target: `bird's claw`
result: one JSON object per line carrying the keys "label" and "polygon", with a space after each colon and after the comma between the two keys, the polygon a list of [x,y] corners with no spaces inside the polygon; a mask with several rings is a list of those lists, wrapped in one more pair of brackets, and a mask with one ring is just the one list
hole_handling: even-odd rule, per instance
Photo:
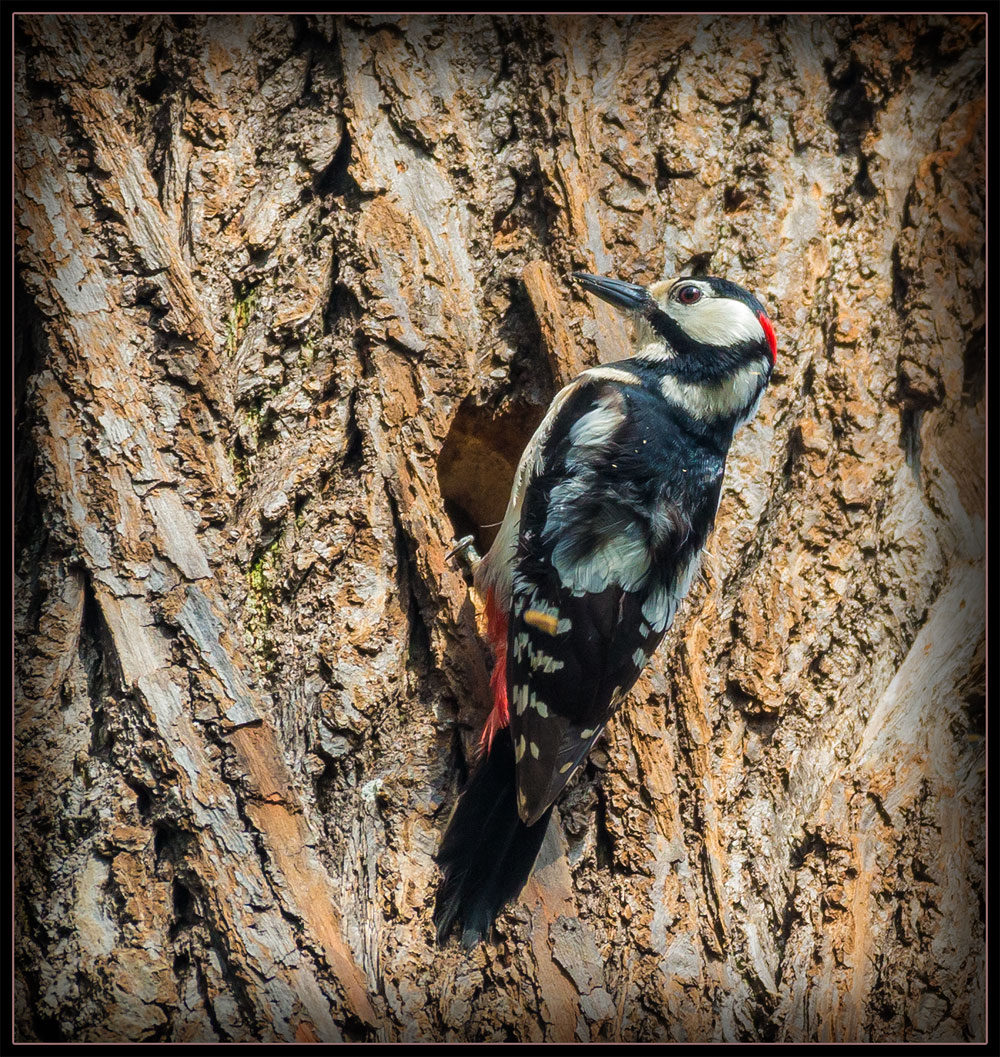
{"label": "bird's claw", "polygon": [[446,561],[457,557],[458,563],[473,571],[481,559],[476,549],[474,536],[468,535],[457,542],[456,546],[446,555]]}

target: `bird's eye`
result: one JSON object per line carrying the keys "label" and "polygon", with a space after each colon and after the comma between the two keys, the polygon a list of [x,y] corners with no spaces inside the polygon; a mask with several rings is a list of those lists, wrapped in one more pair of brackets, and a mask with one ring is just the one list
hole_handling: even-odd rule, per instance
{"label": "bird's eye", "polygon": [[702,298],[702,292],[698,287],[691,285],[681,287],[676,296],[682,304],[689,305],[694,304]]}

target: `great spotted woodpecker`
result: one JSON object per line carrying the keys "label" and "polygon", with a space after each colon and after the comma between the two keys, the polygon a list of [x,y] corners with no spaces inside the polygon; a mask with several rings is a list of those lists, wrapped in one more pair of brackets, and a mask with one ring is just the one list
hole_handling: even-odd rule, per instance
{"label": "great spotted woodpecker", "polygon": [[454,810],[436,858],[443,872],[433,915],[441,943],[458,921],[467,947],[485,938],[500,908],[520,892],[532,871],[555,801],[645,666],[672,621],[692,579],[718,507],[726,459],[735,430],[754,415],[776,360],[776,338],[764,309],[755,297],[729,280],[692,276],[644,286],[577,272],[573,277],[588,291],[635,316],[639,333],[632,357],[586,370],[558,393],[520,460],[504,520],[492,547],[475,571],[476,586],[485,601],[489,639],[494,649],[493,708],[482,735],[484,757]]}

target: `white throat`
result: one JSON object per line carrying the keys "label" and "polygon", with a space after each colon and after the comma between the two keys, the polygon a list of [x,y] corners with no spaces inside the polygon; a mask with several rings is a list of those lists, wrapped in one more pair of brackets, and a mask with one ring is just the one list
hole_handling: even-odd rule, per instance
{"label": "white throat", "polygon": [[661,392],[667,400],[679,406],[695,419],[706,423],[734,418],[736,426],[742,425],[755,414],[767,378],[766,367],[760,360],[745,365],[714,384],[686,382],[667,374],[660,382]]}

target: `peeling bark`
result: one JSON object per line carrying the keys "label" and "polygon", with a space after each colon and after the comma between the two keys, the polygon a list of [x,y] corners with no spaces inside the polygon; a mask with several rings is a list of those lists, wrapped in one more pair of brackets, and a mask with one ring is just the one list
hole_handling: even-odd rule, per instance
{"label": "peeling bark", "polygon": [[[17,146],[16,1020],[20,1040],[980,1041],[984,1039],[985,34],[980,17],[362,17],[30,16],[15,19]],[[432,946],[433,854],[487,710],[489,657],[477,629],[477,600],[446,553],[469,530],[487,547],[521,450],[558,387],[583,367],[625,355],[630,328],[607,304],[585,300],[565,280],[574,268],[645,282],[697,269],[738,280],[765,301],[779,337],[778,369],[757,421],[737,438],[704,573],[633,694],[559,804],[533,879],[476,951]]]}

